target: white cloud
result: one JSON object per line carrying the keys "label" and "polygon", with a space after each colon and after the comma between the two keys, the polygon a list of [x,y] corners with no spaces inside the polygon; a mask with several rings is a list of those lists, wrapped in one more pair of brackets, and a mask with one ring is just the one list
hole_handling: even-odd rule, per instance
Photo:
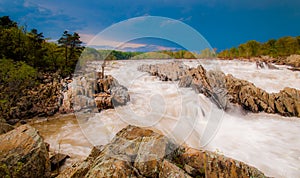
{"label": "white cloud", "polygon": [[88,34],[80,33],[81,40],[89,46],[101,47],[105,46],[107,48],[113,48],[111,49],[117,48],[121,50],[127,48],[137,48],[144,47],[147,45],[145,44],[137,43],[123,42],[107,39],[105,39],[101,37],[91,34]]}

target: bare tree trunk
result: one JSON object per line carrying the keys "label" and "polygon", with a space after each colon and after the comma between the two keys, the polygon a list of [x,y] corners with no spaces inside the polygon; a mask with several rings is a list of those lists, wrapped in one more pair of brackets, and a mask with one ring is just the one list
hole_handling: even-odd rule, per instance
{"label": "bare tree trunk", "polygon": [[105,75],[104,74],[105,63],[106,61],[104,59],[104,61],[101,67],[102,67],[102,76],[101,76],[102,78],[103,80]]}

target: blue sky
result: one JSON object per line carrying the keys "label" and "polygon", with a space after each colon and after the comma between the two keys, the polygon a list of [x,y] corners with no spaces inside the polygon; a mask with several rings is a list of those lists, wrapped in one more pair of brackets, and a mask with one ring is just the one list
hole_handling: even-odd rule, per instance
{"label": "blue sky", "polygon": [[[7,15],[17,22],[21,25],[26,25],[28,29],[35,28],[44,33],[45,36],[54,39],[58,39],[65,30],[80,32],[83,41],[88,42],[92,37],[106,28],[121,21],[131,18],[141,16],[161,16],[179,20],[189,25],[195,29],[206,38],[213,48],[221,49],[225,49],[253,39],[262,42],[272,38],[278,38],[284,36],[300,36],[300,0],[294,0],[285,1],[279,0],[185,0],[149,0],[145,1],[141,0],[110,0],[108,1],[98,0],[22,0],[0,0],[0,16]],[[140,46],[130,45],[131,48],[139,48]],[[142,44],[141,39],[138,44]]]}

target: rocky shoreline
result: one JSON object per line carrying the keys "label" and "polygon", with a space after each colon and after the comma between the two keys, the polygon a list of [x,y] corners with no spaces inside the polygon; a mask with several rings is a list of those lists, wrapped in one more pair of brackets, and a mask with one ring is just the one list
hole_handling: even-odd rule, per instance
{"label": "rocky shoreline", "polygon": [[257,87],[252,83],[245,80],[238,79],[229,74],[227,75],[220,71],[207,71],[200,65],[196,68],[191,68],[179,62],[175,62],[171,63],[149,65],[147,64],[139,66],[138,71],[147,72],[163,81],[179,81],[179,87],[192,87],[197,93],[201,93],[210,98],[212,102],[216,104],[220,108],[225,110],[230,109],[232,104],[237,104],[241,106],[246,110],[253,112],[259,112],[263,111],[267,113],[276,113],[285,116],[293,116],[300,117],[300,91],[296,89],[286,87],[278,93],[269,93]]}
{"label": "rocky shoreline", "polygon": [[178,145],[168,138],[151,130],[130,125],[118,132],[111,142],[103,146],[97,146],[93,148],[90,154],[83,162],[77,163],[57,175],[57,172],[51,172],[51,163],[62,160],[63,155],[59,155],[53,158],[49,158],[49,145],[43,141],[37,130],[28,125],[23,125],[0,136],[1,145],[0,146],[0,177],[52,177],[83,177],[148,177],[243,177],[265,177],[265,175],[257,169],[246,164],[209,151],[192,149],[186,146]]}
{"label": "rocky shoreline", "polygon": [[91,77],[83,76],[61,79],[57,74],[45,74],[41,79],[42,83],[32,89],[28,89],[18,102],[16,107],[12,107],[5,118],[0,120],[2,124],[1,129],[4,129],[4,123],[8,123],[9,125],[22,124],[26,124],[28,119],[36,117],[47,117],[52,116],[57,113],[62,114],[73,113],[74,111],[78,111],[82,109],[90,108],[94,110],[93,112],[97,112],[106,109],[115,108],[113,107],[123,105],[130,101],[130,97],[125,87],[119,84],[117,80],[111,76],[104,76],[104,78],[100,78],[102,74],[98,73]]}

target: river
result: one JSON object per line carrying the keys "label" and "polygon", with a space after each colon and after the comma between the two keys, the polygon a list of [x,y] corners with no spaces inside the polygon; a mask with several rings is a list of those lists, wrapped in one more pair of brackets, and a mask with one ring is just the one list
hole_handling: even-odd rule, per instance
{"label": "river", "polygon": [[[137,67],[142,64],[163,63],[171,60],[145,60],[141,61],[119,61],[111,62],[106,68],[106,73],[116,78],[120,83],[128,88],[131,100],[127,105],[114,109],[106,110],[96,114],[91,114],[80,112],[73,115],[60,115],[48,118],[46,122],[39,121],[32,125],[38,129],[45,139],[50,144],[53,151],[69,154],[75,160],[82,159],[88,155],[93,145],[102,145],[108,143],[117,132],[129,124],[152,128],[174,139],[181,144],[186,144],[192,147],[210,150],[244,162],[257,168],[268,176],[277,177],[300,177],[300,118],[286,117],[272,114],[260,113],[247,113],[238,107],[225,114],[201,94],[197,94],[190,88],[178,88],[176,82],[163,82],[154,77],[142,72],[137,71]],[[257,69],[255,63],[237,61],[201,60],[185,60],[184,64],[194,67],[201,63],[207,69],[220,70],[227,74],[231,74],[238,78],[250,81],[259,87],[269,92],[277,92],[286,87],[290,87],[300,89],[300,72],[292,72],[285,66],[278,66],[280,70]],[[91,64],[97,71],[102,67],[98,61]],[[208,127],[213,122],[213,131],[209,132]],[[218,116],[218,121],[213,121],[214,116]],[[208,132],[209,137],[201,138]]]}

